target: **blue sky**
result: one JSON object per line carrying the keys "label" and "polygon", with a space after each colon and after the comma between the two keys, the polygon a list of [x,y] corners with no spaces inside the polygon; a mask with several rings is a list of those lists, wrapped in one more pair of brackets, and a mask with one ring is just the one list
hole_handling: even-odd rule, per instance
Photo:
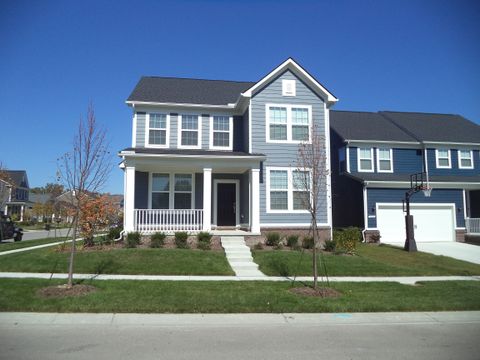
{"label": "blue sky", "polygon": [[[407,1],[174,1],[38,1],[0,0],[0,160],[11,169],[27,169],[31,187],[55,181],[56,159],[70,148],[75,126],[91,101],[94,105],[98,121],[108,129],[113,153],[131,145],[131,111],[124,102],[140,77],[149,75],[256,81],[291,55],[340,99],[335,109],[374,111],[385,110],[457,113],[480,124],[480,6],[478,1]],[[116,166],[104,191],[122,193],[122,172]]]}

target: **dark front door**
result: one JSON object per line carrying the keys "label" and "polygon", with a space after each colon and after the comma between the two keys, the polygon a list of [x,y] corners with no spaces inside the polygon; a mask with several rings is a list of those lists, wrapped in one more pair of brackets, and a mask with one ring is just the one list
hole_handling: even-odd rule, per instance
{"label": "dark front door", "polygon": [[217,226],[236,226],[236,183],[217,183]]}

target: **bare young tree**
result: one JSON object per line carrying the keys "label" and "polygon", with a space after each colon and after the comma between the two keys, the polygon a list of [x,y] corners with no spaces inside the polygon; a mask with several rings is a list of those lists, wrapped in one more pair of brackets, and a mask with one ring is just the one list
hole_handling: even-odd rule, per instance
{"label": "bare young tree", "polygon": [[317,253],[319,242],[319,237],[317,221],[320,207],[326,203],[325,193],[326,195],[327,178],[329,174],[327,166],[327,153],[325,137],[317,124],[314,121],[310,129],[310,142],[305,141],[299,144],[296,162],[296,168],[293,175],[294,201],[294,206],[301,206],[310,213],[311,221],[311,229],[313,237],[313,265],[314,289],[317,289],[318,283],[318,274]]}
{"label": "bare young tree", "polygon": [[74,215],[73,226],[73,234],[71,250],[69,262],[68,279],[67,287],[71,288],[73,284],[74,257],[76,249],[76,241],[79,224],[80,214],[85,197],[89,193],[96,193],[103,187],[108,178],[112,168],[112,162],[106,137],[106,131],[97,124],[93,107],[90,105],[87,111],[86,119],[80,118],[79,124],[73,140],[73,147],[71,151],[66,153],[58,159],[58,174],[65,187],[71,190],[72,194],[70,200]]}

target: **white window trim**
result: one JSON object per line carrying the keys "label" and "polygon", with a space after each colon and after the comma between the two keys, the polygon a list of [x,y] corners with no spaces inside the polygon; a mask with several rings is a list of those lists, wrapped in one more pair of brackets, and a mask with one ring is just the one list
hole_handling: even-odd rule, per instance
{"label": "white window trim", "polygon": [[[152,194],[153,174],[169,174],[169,209],[155,209],[158,210],[183,210],[181,209],[174,209],[174,202],[175,190],[174,186],[175,174],[190,175],[192,176],[191,207],[192,208],[184,210],[191,210],[195,209],[195,174],[188,172],[168,172],[156,171],[152,172],[149,172],[148,189],[148,209],[152,209]],[[182,193],[187,193],[189,192],[183,191],[176,191]]]}
{"label": "white window trim", "polygon": [[[357,168],[358,172],[371,172],[371,173],[375,172],[374,159],[374,154],[373,147],[358,147],[357,150]],[[361,162],[362,158],[360,156],[360,149],[370,149],[371,159],[371,169],[366,169],[366,170],[361,168]],[[362,160],[368,160],[366,158]]]}
{"label": "white window trim", "polygon": [[[377,168],[377,172],[382,173],[392,173],[394,172],[393,167],[393,149],[391,148],[377,148],[376,151],[376,158]],[[379,156],[380,150],[389,150],[390,156],[389,154],[390,166],[390,170],[381,170],[380,167],[380,160],[381,160]],[[382,160],[385,161],[387,160]]]}
{"label": "white window trim", "polygon": [[240,226],[240,180],[236,179],[214,179],[213,181],[214,185],[213,204],[214,216],[213,221],[215,222],[211,225],[217,227],[218,206],[217,202],[218,196],[218,184],[226,184],[224,183],[231,184],[235,184],[236,203],[235,204],[236,212],[235,216],[236,218],[236,222],[235,226],[238,227]]}
{"label": "white window trim", "polygon": [[[449,149],[435,149],[436,167],[442,169],[451,169],[452,167],[451,154],[451,150]],[[448,159],[449,165],[447,166],[441,166],[439,163],[439,150],[447,150],[448,154]]]}
{"label": "white window trim", "polygon": [[[209,138],[209,148],[215,150],[233,150],[233,116],[223,115],[214,115],[210,116]],[[228,147],[222,146],[214,146],[213,137],[214,130],[213,129],[213,120],[215,116],[228,116],[229,118],[229,145]],[[216,131],[219,132],[227,132],[225,131]]]}
{"label": "white window trim", "polygon": [[[150,120],[150,113],[146,113],[145,136],[145,147],[154,148],[169,148],[170,130],[170,114],[167,114],[159,112],[152,112],[152,114],[155,114],[166,115],[166,142],[164,145],[158,144],[150,144],[149,142]],[[162,130],[164,129],[155,128],[151,128],[154,129],[158,130]],[[135,128],[136,126],[136,117],[135,115]]]}
{"label": "white window trim", "polygon": [[[295,80],[287,79],[283,79],[282,82],[282,96],[291,97],[295,97],[296,95],[296,82]],[[288,84],[290,84],[292,91],[293,92],[289,93],[286,91],[288,88]]]}
{"label": "white window trim", "polygon": [[[266,124],[266,143],[286,143],[290,144],[311,143],[311,139],[312,118],[312,106],[310,105],[283,104],[278,104],[269,103],[265,104]],[[281,107],[286,108],[287,112],[287,121],[286,125],[287,129],[287,140],[270,140],[270,107]],[[308,131],[309,137],[308,141],[292,140],[292,122],[291,109],[294,108],[303,108],[307,109],[309,121],[308,126]]]}
{"label": "white window trim", "polygon": [[[294,167],[266,167],[266,212],[269,213],[284,213],[282,214],[293,213],[307,214],[310,212],[307,210],[293,210],[293,192],[295,191],[293,187],[293,177],[292,173],[298,169]],[[274,171],[278,170],[283,171],[287,171],[287,190],[282,190],[287,192],[287,210],[278,210],[270,208],[270,171]],[[309,171],[311,175],[311,170],[301,170],[304,171]],[[312,182],[310,179],[310,185]],[[311,190],[310,193],[311,196]]]}
{"label": "white window trim", "polygon": [[[201,149],[202,145],[202,116],[196,114],[192,114],[184,113],[185,114],[180,114],[178,115],[177,138],[177,148],[182,149]],[[198,129],[197,127],[198,134],[197,141],[197,145],[182,145],[181,143],[182,137],[181,139],[182,129],[182,119],[184,115],[190,115],[197,116],[198,120]],[[192,130],[184,130],[187,131],[194,131]]]}
{"label": "white window trim", "polygon": [[[474,169],[474,162],[473,151],[471,150],[458,150],[458,165],[459,169]],[[470,153],[470,157],[471,165],[469,166],[462,166],[461,162],[462,158],[461,155],[461,151],[467,151]]]}

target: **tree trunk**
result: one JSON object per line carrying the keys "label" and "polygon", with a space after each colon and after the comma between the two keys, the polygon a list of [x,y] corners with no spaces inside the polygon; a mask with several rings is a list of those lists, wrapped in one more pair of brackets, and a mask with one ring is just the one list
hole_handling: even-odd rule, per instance
{"label": "tree trunk", "polygon": [[317,224],[316,217],[313,217],[312,221],[313,239],[313,275],[314,279],[313,286],[314,289],[317,289],[318,283],[318,279],[317,258],[317,247],[318,239]]}
{"label": "tree trunk", "polygon": [[76,239],[77,235],[78,217],[78,210],[77,213],[74,218],[73,227],[73,235],[69,264],[68,280],[67,287],[72,289],[73,285],[73,273],[74,261],[74,257],[76,250]]}

